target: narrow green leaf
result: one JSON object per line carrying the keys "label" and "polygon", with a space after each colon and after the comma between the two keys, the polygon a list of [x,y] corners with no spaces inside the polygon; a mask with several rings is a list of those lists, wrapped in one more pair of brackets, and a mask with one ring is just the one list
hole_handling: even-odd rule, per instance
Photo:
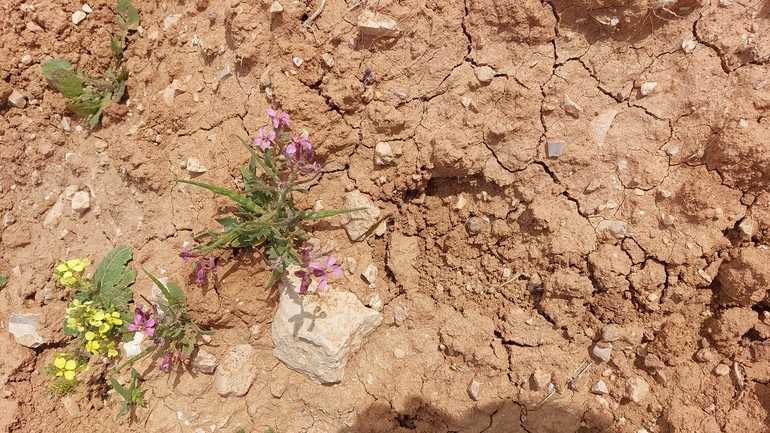
{"label": "narrow green leaf", "polygon": [[345,213],[348,213],[365,210],[368,208],[362,207],[359,208],[357,208],[338,210],[328,210],[313,212],[301,212],[300,217],[304,219],[310,219],[312,220],[321,219]]}
{"label": "narrow green leaf", "polygon": [[[250,153],[252,158],[258,163],[265,173],[273,179],[276,183],[280,183],[281,181],[279,177],[273,168],[271,164],[267,164],[256,152],[249,143],[239,136],[237,137]],[[264,152],[265,155],[269,155],[269,153],[266,149]]]}
{"label": "narrow green leaf", "polygon": [[109,377],[112,387],[126,400],[130,400],[131,395],[130,391],[125,389],[111,374]]}
{"label": "narrow green leaf", "polygon": [[179,179],[175,181],[190,184],[207,189],[217,194],[225,196],[239,204],[251,212],[263,214],[266,212],[253,202],[242,196],[237,192],[232,190],[208,184],[206,184],[189,180]]}
{"label": "narrow green leaf", "polygon": [[182,307],[187,307],[187,300],[186,296],[180,287],[176,283],[169,281],[167,285],[168,292],[174,300],[174,303]]}
{"label": "narrow green leaf", "polygon": [[[142,269],[144,272],[159,289],[168,302],[170,307],[175,305],[175,298],[171,294],[165,285],[164,285],[157,279],[145,269]],[[159,305],[164,311],[164,313],[168,314],[164,308],[161,302]]]}

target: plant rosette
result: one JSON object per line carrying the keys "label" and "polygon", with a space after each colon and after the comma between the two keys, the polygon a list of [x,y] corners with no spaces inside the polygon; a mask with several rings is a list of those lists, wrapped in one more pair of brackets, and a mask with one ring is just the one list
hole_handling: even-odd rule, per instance
{"label": "plant rosette", "polygon": [[339,268],[328,252],[315,249],[309,242],[310,236],[302,226],[305,220],[315,220],[364,209],[360,208],[339,210],[309,211],[297,209],[294,200],[294,193],[309,194],[306,186],[319,178],[323,171],[322,165],[313,160],[315,153],[309,137],[292,133],[290,114],[267,109],[270,124],[257,129],[257,137],[248,141],[239,138],[250,154],[249,165],[241,168],[243,190],[237,191],[191,180],[177,180],[177,182],[195,185],[229,198],[238,205],[232,216],[215,219],[222,227],[222,231],[208,231],[193,237],[199,244],[196,248],[186,244],[180,256],[185,260],[193,260],[197,283],[204,284],[206,270],[216,271],[213,250],[228,248],[255,248],[263,258],[271,274],[265,289],[270,288],[293,265],[299,266],[303,281],[301,294],[305,294],[312,278],[319,278],[319,289],[325,288],[329,277],[339,275]]}

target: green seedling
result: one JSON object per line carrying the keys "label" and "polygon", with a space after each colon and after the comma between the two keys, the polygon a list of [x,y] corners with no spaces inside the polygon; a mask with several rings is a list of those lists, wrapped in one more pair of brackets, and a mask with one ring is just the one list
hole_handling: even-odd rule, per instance
{"label": "green seedling", "polygon": [[0,289],[1,289],[6,286],[7,282],[7,278],[5,276],[1,275],[0,276]]}
{"label": "green seedling", "polygon": [[141,395],[143,391],[142,387],[136,385],[139,375],[136,369],[132,368],[131,375],[131,383],[128,389],[126,389],[112,376],[109,377],[112,387],[124,398],[121,409],[117,415],[116,420],[125,415],[131,413],[135,406],[145,406],[146,403],[144,399]]}
{"label": "green seedling", "polygon": [[123,64],[123,52],[126,46],[129,32],[137,30],[139,22],[138,13],[128,0],[118,0],[116,10],[120,29],[115,35],[111,36],[111,51],[115,66],[108,68],[103,78],[92,77],[81,72],[75,71],[73,66],[67,59],[54,59],[44,62],[41,66],[41,72],[43,76],[51,81],[53,85],[67,100],[67,107],[80,116],[89,118],[88,124],[93,127],[98,124],[105,106],[111,101],[119,102],[125,91],[125,83],[128,77],[128,72]]}

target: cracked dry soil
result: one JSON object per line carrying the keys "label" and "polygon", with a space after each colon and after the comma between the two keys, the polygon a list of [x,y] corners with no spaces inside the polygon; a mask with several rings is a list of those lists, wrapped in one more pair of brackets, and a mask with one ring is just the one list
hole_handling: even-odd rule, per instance
{"label": "cracked dry soil", "polygon": [[[5,431],[138,431],[153,432],[234,431],[261,432],[270,425],[281,432],[770,432],[770,250],[770,170],[769,1],[594,0],[369,1],[363,4],[329,0],[307,32],[300,25],[319,7],[321,1],[282,2],[284,12],[270,16],[271,1],[134,1],[143,22],[124,53],[130,73],[127,99],[107,107],[102,128],[79,134],[61,96],[39,75],[42,61],[65,57],[79,69],[97,75],[109,65],[108,33],[116,29],[112,2],[89,2],[94,12],[76,26],[69,18],[82,4],[70,1],[28,2],[9,0],[2,5],[0,48],[2,102],[15,89],[29,100],[25,108],[1,108],[0,206],[6,222],[0,243],[0,270],[10,281],[0,293],[0,318],[5,328],[10,312],[40,312],[45,346],[32,350],[15,343],[8,332],[2,331],[0,423]],[[343,192],[355,188],[373,198],[386,215],[387,233],[350,243],[337,218],[315,224],[314,233],[344,261],[345,273],[328,290],[346,290],[381,310],[385,320],[347,365],[345,380],[335,386],[318,386],[278,362],[271,354],[270,326],[277,296],[262,289],[268,275],[254,251],[220,252],[218,277],[197,288],[190,268],[176,256],[189,235],[217,227],[212,218],[227,214],[226,201],[173,180],[192,176],[179,164],[193,156],[209,169],[195,179],[232,187],[246,156],[235,136],[253,136],[269,107],[286,110],[299,128],[308,131],[326,170],[302,206],[342,207]],[[220,359],[228,348],[245,342],[255,347],[258,377],[244,398],[220,399],[210,374],[162,373],[147,362],[142,367],[148,405],[131,420],[114,421],[120,399],[102,402],[103,385],[92,379],[66,399],[44,395],[50,381],[41,369],[66,342],[60,326],[69,293],[54,288],[50,269],[62,257],[100,258],[120,242],[135,251],[134,265],[183,283],[199,323],[218,332],[205,349]],[[396,19],[401,33],[390,38],[361,35],[355,21],[364,8]],[[86,213],[72,213],[63,190],[71,184],[92,196]],[[396,158],[388,165],[374,164],[376,143],[389,142]],[[625,385],[642,379],[650,390],[634,400]],[[380,271],[372,290],[360,274],[371,263]],[[559,158],[546,154],[549,141],[565,142]],[[613,349],[608,363],[594,355],[596,346]],[[45,221],[59,200],[66,211],[57,219]],[[376,81],[366,90],[361,79],[369,67]],[[401,327],[393,322],[396,307],[408,312]],[[228,65],[233,75],[215,85],[213,80]],[[140,277],[134,291],[146,295],[150,284]],[[474,380],[482,385],[475,401],[467,391]],[[161,93],[179,79],[172,102]],[[69,116],[73,129],[65,132],[60,117]],[[590,392],[601,379],[607,393]]]}

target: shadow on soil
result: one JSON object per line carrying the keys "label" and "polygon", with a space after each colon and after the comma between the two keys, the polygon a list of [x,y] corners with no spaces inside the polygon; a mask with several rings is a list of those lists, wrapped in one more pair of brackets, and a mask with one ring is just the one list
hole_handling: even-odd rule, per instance
{"label": "shadow on soil", "polygon": [[603,410],[592,407],[583,413],[558,401],[547,402],[538,409],[531,409],[534,405],[514,402],[510,400],[497,403],[480,405],[475,409],[459,413],[451,413],[435,407],[418,397],[414,397],[408,402],[407,407],[415,407],[414,415],[400,414],[394,411],[388,402],[379,400],[359,415],[355,423],[348,428],[340,428],[337,433],[445,433],[458,432],[511,433],[528,433],[532,432],[545,433],[592,432],[600,433],[613,431],[614,419],[609,409]]}

